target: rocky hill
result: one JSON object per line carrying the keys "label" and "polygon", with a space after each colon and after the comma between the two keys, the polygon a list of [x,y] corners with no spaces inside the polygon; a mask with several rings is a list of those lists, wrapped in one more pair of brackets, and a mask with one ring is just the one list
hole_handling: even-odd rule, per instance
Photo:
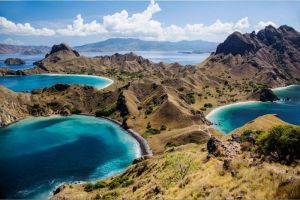
{"label": "rocky hill", "polygon": [[[291,165],[285,165],[274,162],[268,157],[250,149],[255,147],[255,144],[251,143],[254,139],[247,141],[248,138],[240,132],[223,139],[213,137],[205,144],[190,144],[178,147],[171,147],[161,155],[157,155],[150,158],[146,157],[134,161],[132,165],[123,173],[108,179],[91,183],[71,184],[65,184],[59,187],[54,193],[52,200],[69,199],[168,199],[274,199],[296,199],[300,197],[300,178],[299,174],[300,166],[295,164]],[[266,123],[273,119],[283,122],[274,116],[266,116],[266,120],[262,117],[254,122],[251,127],[242,127],[238,130],[255,130],[258,128],[267,132],[275,123],[270,124],[263,129],[254,126],[255,124],[259,125],[259,121]]]}
{"label": "rocky hill", "polygon": [[0,102],[1,100],[0,109],[0,127],[3,126],[10,124],[26,117],[30,115],[29,114],[27,110],[27,106],[30,102],[30,95],[22,93],[15,93],[0,85]]}
{"label": "rocky hill", "polygon": [[276,29],[270,25],[256,33],[255,32],[243,34],[236,32],[232,34],[222,43],[218,46],[215,54],[210,57],[204,65],[208,70],[208,71],[216,76],[228,71],[232,79],[242,80],[241,79],[263,84],[267,84],[269,87],[274,86],[283,85],[287,83],[294,83],[300,81],[300,47],[299,43],[300,39],[300,33],[291,27],[284,25]]}
{"label": "rocky hill", "polygon": [[100,51],[98,52],[105,51],[115,52],[122,51],[186,51],[193,52],[191,51],[204,52],[211,52],[216,50],[217,43],[213,42],[209,42],[200,40],[190,41],[180,41],[176,42],[162,41],[146,41],[138,39],[128,38],[112,38],[107,40],[95,43],[88,44],[74,47],[77,51],[91,51],[95,52]]}

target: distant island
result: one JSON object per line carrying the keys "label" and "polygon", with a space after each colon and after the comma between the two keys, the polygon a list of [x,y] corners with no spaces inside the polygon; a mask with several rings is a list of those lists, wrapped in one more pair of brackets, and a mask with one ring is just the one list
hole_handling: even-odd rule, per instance
{"label": "distant island", "polygon": [[128,38],[114,38],[103,41],[74,47],[77,51],[91,51],[95,52],[102,51],[116,51],[114,52],[123,51],[187,51],[206,52],[210,52],[215,51],[216,47],[217,47],[218,43],[199,40],[189,41],[180,41],[176,42],[164,41],[147,41],[138,39]]}

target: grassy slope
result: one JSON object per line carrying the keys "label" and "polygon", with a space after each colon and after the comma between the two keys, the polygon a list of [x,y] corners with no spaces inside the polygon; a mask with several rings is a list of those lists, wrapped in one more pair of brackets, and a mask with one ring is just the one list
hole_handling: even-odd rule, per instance
{"label": "grassy slope", "polygon": [[[119,199],[194,199],[205,198],[210,199],[235,198],[251,199],[300,198],[300,174],[299,176],[300,165],[288,166],[277,163],[268,163],[253,155],[253,153],[248,151],[236,151],[231,155],[215,157],[207,159],[208,152],[205,144],[188,144],[174,148],[170,148],[164,154],[158,155],[131,166],[123,173],[104,181],[106,184],[105,188],[97,189],[90,192],[85,192],[84,189],[85,184],[65,185],[61,192],[54,196],[53,199],[89,199],[97,197]],[[259,130],[268,130],[271,126],[285,123],[273,115],[268,115],[258,118],[251,123],[234,132],[240,134],[240,130],[244,130],[249,128]],[[120,185],[116,188],[110,188],[110,183],[127,178],[127,184]],[[230,160],[229,168],[224,168],[224,160]],[[230,146],[235,144],[229,142]],[[223,141],[226,141],[224,136]],[[264,126],[261,126],[262,122]]]}

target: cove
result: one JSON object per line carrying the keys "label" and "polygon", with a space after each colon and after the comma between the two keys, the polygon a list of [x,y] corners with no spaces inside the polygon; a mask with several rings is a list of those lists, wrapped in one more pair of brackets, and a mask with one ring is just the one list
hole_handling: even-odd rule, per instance
{"label": "cove", "polygon": [[88,116],[74,115],[66,117],[61,116],[30,118],[26,119],[9,126],[0,128],[0,198],[46,199],[50,192],[59,184],[63,182],[84,181],[89,181],[104,178],[120,172],[130,165],[134,159],[141,155],[139,145],[135,139],[117,125],[107,120]]}
{"label": "cove", "polygon": [[34,89],[49,87],[58,83],[73,84],[87,85],[97,87],[95,88],[99,89],[103,88],[111,84],[113,81],[110,79],[102,77],[89,75],[80,75],[58,74],[33,74],[35,75],[13,76],[6,76],[0,77],[0,85],[3,85],[8,88],[16,92],[31,91]]}
{"label": "cove", "polygon": [[[300,125],[300,85],[294,85],[290,86],[276,89],[273,90],[276,95],[282,100],[271,103],[273,102],[247,102],[232,104],[220,107],[214,110],[207,115],[207,119],[213,123],[215,128],[226,134],[241,126],[250,121],[260,116],[267,114],[276,114],[283,120],[291,124]],[[285,100],[288,96],[291,100]]]}

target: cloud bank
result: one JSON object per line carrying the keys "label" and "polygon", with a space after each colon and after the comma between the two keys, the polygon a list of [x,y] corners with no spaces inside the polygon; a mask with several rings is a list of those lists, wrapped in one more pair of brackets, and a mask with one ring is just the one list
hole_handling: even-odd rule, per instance
{"label": "cloud bank", "polygon": [[[169,25],[165,25],[159,21],[153,19],[153,15],[161,11],[159,4],[152,0],[148,6],[144,11],[130,15],[126,10],[109,15],[104,16],[101,23],[95,20],[86,23],[80,14],[78,14],[72,24],[70,24],[65,27],[57,29],[51,29],[46,27],[38,28],[33,27],[30,23],[25,23],[23,24],[10,21],[4,17],[0,17],[0,34],[30,35],[35,36],[84,36],[97,35],[104,38],[113,37],[131,37],[149,40],[167,40],[171,41],[203,39],[213,41],[219,41],[224,39],[229,34],[235,31],[243,32],[250,28],[249,18],[247,17],[242,18],[235,22],[223,22],[219,19],[210,25],[200,24],[187,24],[183,26],[179,26],[174,24]],[[262,21],[252,28],[260,29],[270,24],[276,26],[275,22],[269,21],[264,22]]]}

